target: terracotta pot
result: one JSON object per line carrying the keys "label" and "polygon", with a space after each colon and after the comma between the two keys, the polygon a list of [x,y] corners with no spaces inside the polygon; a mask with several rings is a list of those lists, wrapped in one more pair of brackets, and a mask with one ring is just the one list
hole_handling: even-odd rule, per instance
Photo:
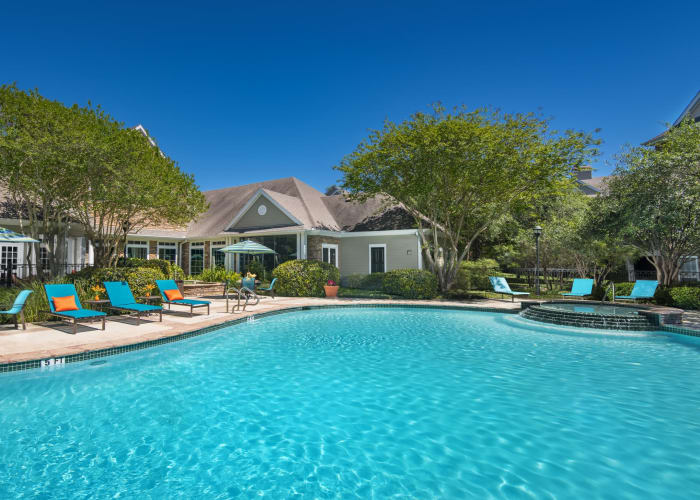
{"label": "terracotta pot", "polygon": [[324,288],[326,297],[337,297],[337,295],[339,287],[338,285],[333,286],[327,285],[325,285]]}

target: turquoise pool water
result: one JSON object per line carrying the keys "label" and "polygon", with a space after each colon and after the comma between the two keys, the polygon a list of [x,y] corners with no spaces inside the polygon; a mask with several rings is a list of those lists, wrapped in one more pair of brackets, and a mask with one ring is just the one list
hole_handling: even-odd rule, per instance
{"label": "turquoise pool water", "polygon": [[545,303],[541,305],[542,308],[558,310],[559,311],[581,313],[605,315],[630,316],[636,316],[641,308],[600,304],[591,304],[569,303],[556,302],[554,303]]}
{"label": "turquoise pool water", "polygon": [[0,498],[168,498],[393,498],[692,498],[700,493],[700,343],[660,334],[596,334],[531,323],[516,316],[443,310],[359,309],[304,311],[269,317],[170,345],[41,372],[37,371],[0,375]]}

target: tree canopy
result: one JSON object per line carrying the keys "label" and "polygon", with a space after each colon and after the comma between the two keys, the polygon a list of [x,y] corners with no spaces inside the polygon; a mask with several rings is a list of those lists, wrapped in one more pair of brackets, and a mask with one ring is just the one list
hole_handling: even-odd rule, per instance
{"label": "tree canopy", "polygon": [[617,235],[629,244],[634,246],[649,260],[656,270],[659,283],[669,285],[677,279],[679,270],[687,257],[700,254],[700,128],[689,118],[675,127],[671,127],[657,145],[631,148],[621,155],[616,169],[599,201],[597,225],[611,235]]}
{"label": "tree canopy", "polygon": [[191,175],[183,172],[174,161],[165,155],[138,131],[126,128],[108,115],[99,107],[69,107],[43,97],[35,90],[26,92],[13,85],[0,86],[0,179],[5,183],[10,194],[28,216],[29,231],[36,238],[42,236],[51,250],[52,261],[56,261],[57,253],[64,245],[58,243],[68,223],[80,224],[95,247],[96,264],[104,266],[114,264],[127,232],[134,232],[146,226],[162,224],[185,224],[206,210],[207,203]]}
{"label": "tree canopy", "polygon": [[539,201],[571,186],[573,173],[594,154],[597,142],[590,134],[572,131],[560,133],[551,129],[549,120],[533,114],[506,114],[486,109],[471,111],[461,108],[448,112],[438,104],[428,113],[416,113],[402,123],[385,122],[383,129],[374,131],[334,168],[343,173],[342,186],[357,201],[379,194],[387,194],[392,201],[401,203],[414,217],[418,226],[427,265],[437,273],[441,289],[448,290],[454,281],[460,263],[469,257],[471,247],[481,234],[508,214],[536,205]]}

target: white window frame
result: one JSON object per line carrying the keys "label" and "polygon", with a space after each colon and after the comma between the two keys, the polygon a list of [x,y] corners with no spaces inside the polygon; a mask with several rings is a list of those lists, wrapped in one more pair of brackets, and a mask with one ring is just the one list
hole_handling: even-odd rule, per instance
{"label": "white window frame", "polygon": [[372,248],[384,248],[384,270],[381,272],[386,272],[388,265],[387,245],[385,244],[369,244],[368,253],[368,274],[372,274],[372,263],[371,258]]}
{"label": "white window frame", "polygon": [[129,248],[138,248],[142,249],[142,248],[146,250],[146,255],[145,260],[149,259],[149,240],[135,240],[131,241],[127,240],[126,249],[127,247],[127,257],[129,252],[128,253]]}
{"label": "white window frame", "polygon": [[329,249],[329,260],[330,258],[330,249],[334,249],[335,251],[335,262],[331,263],[337,268],[339,267],[338,263],[339,251],[339,244],[322,243],[322,250],[321,259],[323,262],[323,250],[325,249]]}
{"label": "white window frame", "polygon": [[[226,247],[227,245],[225,240],[219,240],[210,242],[210,268],[213,269],[215,268],[215,256],[217,251],[222,248]],[[225,254],[224,259],[224,268],[227,269],[227,260]]]}
{"label": "white window frame", "polygon": [[192,252],[193,248],[202,249],[202,272],[205,268],[204,263],[204,259],[205,255],[204,252],[205,246],[204,242],[190,242],[189,249],[189,266],[188,270],[190,275],[193,275],[192,270]]}
{"label": "white window frame", "polygon": [[175,253],[175,260],[174,265],[177,265],[178,261],[178,244],[175,242],[163,242],[159,241],[158,243],[157,241],[156,256],[160,260],[160,248],[167,249],[173,249],[174,247]]}

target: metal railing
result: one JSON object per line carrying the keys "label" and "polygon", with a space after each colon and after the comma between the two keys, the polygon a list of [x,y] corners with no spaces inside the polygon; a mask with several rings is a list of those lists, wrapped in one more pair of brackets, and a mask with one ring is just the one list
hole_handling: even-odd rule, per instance
{"label": "metal railing", "polygon": [[[635,270],[629,272],[629,277],[630,281],[643,280],[653,280],[657,279],[657,274],[655,270]],[[686,282],[696,282],[700,281],[700,272],[695,272],[681,271],[678,275],[677,281],[681,283]]]}
{"label": "metal railing", "polygon": [[37,265],[33,264],[0,264],[0,285],[8,286],[17,281],[32,278],[36,278],[41,280],[46,279],[50,279],[57,276],[62,276],[80,271],[88,265],[80,262],[80,264],[62,264],[57,267],[57,273],[52,272],[51,269],[44,269],[40,271]]}

